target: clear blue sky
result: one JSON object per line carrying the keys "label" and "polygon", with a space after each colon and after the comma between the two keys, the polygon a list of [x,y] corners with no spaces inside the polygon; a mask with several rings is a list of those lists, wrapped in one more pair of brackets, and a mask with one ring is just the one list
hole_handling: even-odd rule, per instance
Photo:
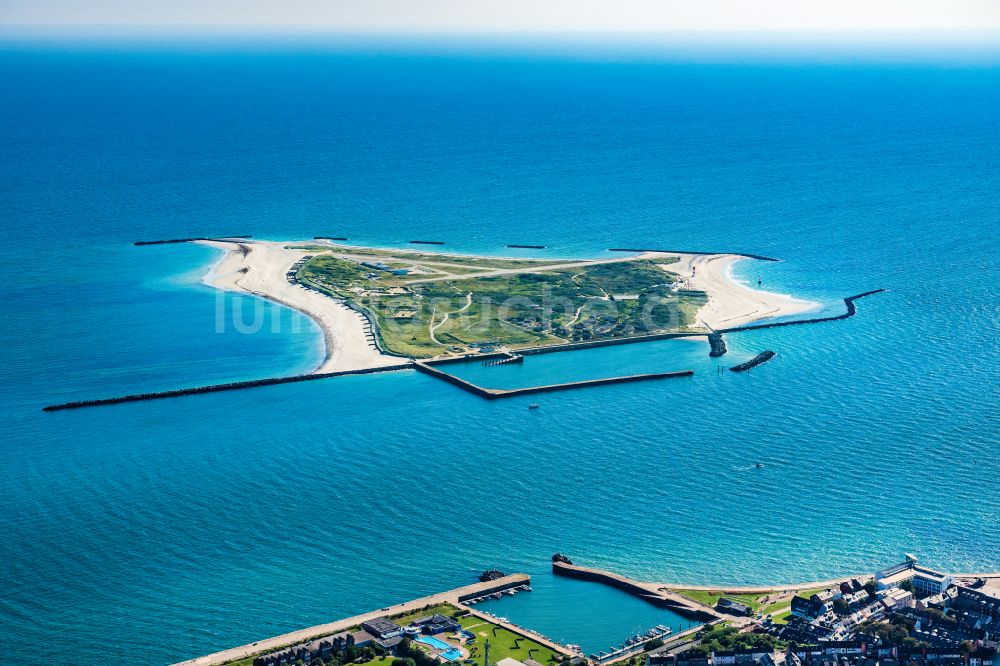
{"label": "clear blue sky", "polygon": [[501,0],[221,0],[0,0],[0,25],[144,25],[165,27],[185,25],[352,31],[423,32],[536,32],[723,31],[727,32],[884,31],[919,32],[1000,31],[1000,0]]}

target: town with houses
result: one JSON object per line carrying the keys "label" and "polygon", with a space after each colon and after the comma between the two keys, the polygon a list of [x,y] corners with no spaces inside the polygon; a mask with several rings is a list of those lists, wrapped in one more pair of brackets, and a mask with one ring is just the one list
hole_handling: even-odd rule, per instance
{"label": "town with houses", "polygon": [[[767,616],[746,621],[738,631],[747,638],[732,641],[743,648],[707,651],[689,643],[676,649],[662,648],[646,656],[646,666],[843,666],[992,666],[1000,637],[1000,581],[979,579],[957,582],[956,577],[921,565],[910,555],[905,562],[883,570],[868,580],[853,579],[807,596],[793,595],[789,614],[780,623]],[[753,613],[746,605],[721,598],[715,609],[742,617]]]}
{"label": "town with houses", "polygon": [[[662,625],[644,635],[632,637],[612,652],[585,656],[579,646],[563,645],[508,620],[473,608],[480,601],[531,589],[522,573],[509,577],[496,570],[482,574],[486,591],[457,597],[451,603],[424,606],[417,612],[371,617],[344,631],[232,663],[242,666],[338,666],[370,662],[374,666],[433,666],[450,663],[472,666],[604,666],[611,663],[626,666],[995,666],[1000,632],[1000,576],[955,576],[923,566],[911,555],[906,561],[866,577],[846,579],[825,589],[798,590],[789,598],[787,591],[762,600],[779,602],[766,607],[745,603],[746,595],[722,593],[711,607],[702,600],[691,605],[702,622],[674,635]],[[629,582],[621,588],[640,585],[611,573],[607,575]]]}

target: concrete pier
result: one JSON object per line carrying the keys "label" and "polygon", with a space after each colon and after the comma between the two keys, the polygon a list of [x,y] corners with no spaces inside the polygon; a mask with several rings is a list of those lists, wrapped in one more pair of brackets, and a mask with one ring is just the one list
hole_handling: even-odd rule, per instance
{"label": "concrete pier", "polygon": [[654,605],[672,610],[686,617],[703,621],[719,619],[721,615],[708,607],[696,603],[680,595],[659,588],[653,583],[642,583],[612,572],[553,561],[552,566],[553,574],[561,576],[603,583],[622,590]]}
{"label": "concrete pier", "polygon": [[420,361],[414,361],[413,367],[419,371],[442,380],[477,396],[490,400],[525,395],[604,385],[626,383],[659,379],[693,376],[694,372],[690,370],[660,373],[642,374],[579,381],[514,389],[493,389],[481,387],[468,381],[433,367],[434,362]]}
{"label": "concrete pier", "polygon": [[239,390],[274,385],[316,380],[348,375],[370,374],[408,369],[412,366],[409,362],[396,365],[343,371],[261,379],[172,390],[145,393],[98,399],[70,402],[43,407],[42,411],[56,411],[143,401],[225,391]]}

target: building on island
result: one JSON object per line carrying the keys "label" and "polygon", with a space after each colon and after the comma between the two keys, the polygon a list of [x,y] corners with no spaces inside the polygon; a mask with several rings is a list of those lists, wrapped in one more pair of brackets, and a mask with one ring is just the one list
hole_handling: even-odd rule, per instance
{"label": "building on island", "polygon": [[352,634],[355,646],[360,648],[369,646],[374,642],[374,637],[366,631],[357,631]]}
{"label": "building on island", "polygon": [[362,623],[361,627],[375,638],[382,639],[387,639],[397,637],[402,635],[404,631],[401,626],[384,617],[379,617]]}
{"label": "building on island", "polygon": [[411,626],[419,628],[423,634],[434,635],[446,632],[456,632],[461,628],[459,623],[453,618],[438,614],[419,618],[411,622]]}
{"label": "building on island", "polygon": [[752,614],[752,608],[745,604],[723,597],[718,599],[716,606],[716,610],[722,612],[740,616],[748,616]]}

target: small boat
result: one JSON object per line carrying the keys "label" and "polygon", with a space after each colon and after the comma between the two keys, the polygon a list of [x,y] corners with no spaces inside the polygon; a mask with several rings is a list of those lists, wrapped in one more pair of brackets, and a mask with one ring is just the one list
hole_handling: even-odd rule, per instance
{"label": "small boat", "polygon": [[755,468],[759,469],[764,467],[764,464],[759,462],[754,465]]}
{"label": "small boat", "polygon": [[529,410],[532,410],[537,409],[541,406],[537,403],[531,403],[528,407]]}

